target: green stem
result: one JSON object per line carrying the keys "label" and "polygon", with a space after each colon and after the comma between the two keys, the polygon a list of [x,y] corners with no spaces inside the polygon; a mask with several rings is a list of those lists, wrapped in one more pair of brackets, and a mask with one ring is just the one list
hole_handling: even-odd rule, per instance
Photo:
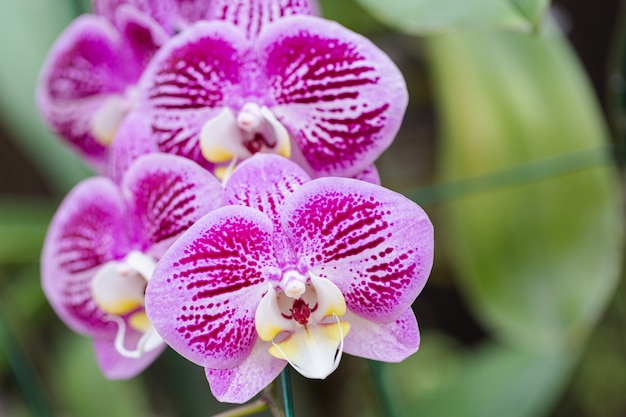
{"label": "green stem", "polygon": [[285,367],[281,374],[281,378],[283,399],[285,413],[287,417],[293,417],[295,416],[293,408],[293,404],[290,379],[289,367]]}
{"label": "green stem", "polygon": [[214,417],[242,417],[252,415],[264,411],[268,409],[268,405],[265,399],[262,398],[252,403],[230,410],[214,415]]}

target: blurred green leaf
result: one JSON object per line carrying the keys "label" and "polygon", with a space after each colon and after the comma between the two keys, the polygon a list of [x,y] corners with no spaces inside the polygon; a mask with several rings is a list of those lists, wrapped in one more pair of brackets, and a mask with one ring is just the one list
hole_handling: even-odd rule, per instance
{"label": "blurred green leaf", "polygon": [[38,263],[43,242],[48,225],[55,209],[54,205],[44,199],[19,199],[6,197],[0,197],[0,264],[31,263]]}
{"label": "blurred green leaf", "polygon": [[461,1],[453,0],[358,0],[365,8],[382,21],[404,32],[419,35],[446,31],[463,28],[499,28],[520,31],[529,31],[537,27],[547,6],[547,0],[465,0]]}
{"label": "blurred green leaf", "polygon": [[[393,405],[393,416],[404,416],[523,417],[534,417],[545,415],[563,389],[575,358],[567,355],[539,354],[525,352],[494,344],[488,344],[476,350],[457,352],[451,366],[449,355],[423,354],[422,350],[399,365],[383,365],[382,378]],[[423,348],[434,342],[436,347],[442,345],[426,335]]]}
{"label": "blurred green leaf", "polygon": [[[556,177],[468,196],[446,206],[439,237],[445,240],[450,258],[471,304],[486,324],[511,343],[537,349],[568,347],[580,343],[594,325],[615,288],[621,264],[623,235],[622,194],[614,168],[607,155],[605,165]],[[598,108],[580,68],[563,39],[557,36],[531,37],[522,33],[450,33],[426,39],[442,125],[443,141],[440,147],[441,178],[447,182],[476,177],[568,153],[599,150],[607,147],[608,139]]]}
{"label": "blurred green leaf", "polygon": [[56,397],[61,400],[64,412],[59,415],[66,415],[86,417],[127,417],[148,416],[148,398],[139,378],[124,381],[116,380],[108,380],[103,377],[96,363],[92,342],[87,338],[72,334],[62,343],[59,360],[52,362],[55,366],[51,371],[51,375],[56,379],[54,385]]}
{"label": "blurred green leaf", "polygon": [[75,5],[68,1],[52,2],[45,0],[27,0],[23,1],[0,1],[0,24],[3,36],[0,36],[0,50],[2,54],[2,65],[0,65],[0,110],[4,120],[13,132],[18,146],[38,165],[52,186],[62,193],[70,189],[73,185],[86,176],[88,172],[76,155],[72,154],[66,146],[45,127],[36,109],[34,101],[36,81],[45,57],[54,40],[69,23],[76,13]]}

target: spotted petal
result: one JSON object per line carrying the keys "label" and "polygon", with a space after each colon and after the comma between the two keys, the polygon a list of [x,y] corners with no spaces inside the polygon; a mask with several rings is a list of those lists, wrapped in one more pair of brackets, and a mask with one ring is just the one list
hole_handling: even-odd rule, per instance
{"label": "spotted petal", "polygon": [[319,7],[316,0],[212,0],[210,9],[209,18],[227,21],[239,27],[246,32],[247,36],[252,39],[258,36],[264,27],[275,20],[285,17],[298,14],[309,15],[319,13]]}
{"label": "spotted petal", "polygon": [[226,206],[211,212],[202,218],[175,242],[158,264],[146,290],[146,313],[161,336],[172,348],[191,361],[210,369],[227,369],[240,365],[252,350],[257,338],[254,321],[256,307],[267,289],[266,271],[276,268],[271,242],[273,230],[272,223],[266,216],[254,209],[238,206]]}
{"label": "spotted petal", "polygon": [[268,354],[268,349],[271,343],[258,340],[249,355],[241,364],[236,367],[229,369],[218,370],[212,369],[206,369],[206,375],[210,385],[213,395],[220,401],[234,403],[243,403],[248,401],[274,380],[285,366],[287,361],[277,359]]}
{"label": "spotted petal", "polygon": [[175,10],[174,5],[175,2],[165,0],[93,0],[93,12],[106,18],[112,22],[116,21],[120,9],[126,7],[131,7],[159,23],[170,30],[173,34],[173,29],[169,23]]}
{"label": "spotted petal", "polygon": [[279,208],[284,204],[285,198],[304,183],[310,180],[309,176],[297,165],[285,158],[271,154],[257,154],[239,165],[228,180],[225,189],[225,201],[229,204],[243,205],[255,208],[264,213],[274,221],[278,221]]}
{"label": "spotted petal", "polygon": [[221,205],[223,191],[220,182],[211,174],[192,161],[173,155],[156,153],[141,157],[132,165],[124,179],[122,186],[129,200],[129,211],[133,216],[137,234],[140,238],[141,249],[158,259],[176,238],[185,231],[196,221],[205,214]]}
{"label": "spotted petal", "polygon": [[241,83],[241,73],[245,64],[244,53],[249,46],[243,34],[233,26],[224,22],[213,21],[211,22],[199,22],[186,30],[165,45],[147,68],[140,84],[140,98],[141,108],[146,111],[160,151],[184,156],[212,168],[202,156],[199,145],[199,135],[203,125],[209,120],[218,115],[225,106],[240,107],[243,94]]}
{"label": "spotted petal", "polygon": [[420,343],[420,337],[417,322],[413,312],[410,308],[397,319],[389,323],[381,324],[363,318],[349,311],[342,319],[350,323],[350,332],[344,342],[344,351],[349,354],[370,359],[387,362],[400,362],[417,351]]}
{"label": "spotted petal", "polygon": [[333,22],[312,16],[299,15],[278,20],[266,27],[257,40],[256,48],[259,53],[260,64],[268,85],[272,111],[292,135],[312,170],[320,175],[334,175],[352,177],[372,164],[393,139],[400,125],[408,100],[405,82],[400,72],[387,55],[365,38]]}
{"label": "spotted petal", "polygon": [[381,323],[387,323],[396,319],[407,310],[423,287],[431,269],[433,258],[433,229],[428,217],[419,206],[397,193],[359,180],[340,178],[322,178],[305,183],[287,199],[281,217],[283,227],[293,244],[297,253],[308,264],[315,275],[329,279],[338,286],[345,298],[348,309],[365,318]]}
{"label": "spotted petal", "polygon": [[125,206],[117,187],[113,182],[105,178],[100,177],[86,180],[76,186],[64,200],[53,218],[45,240],[42,257],[42,285],[45,293],[55,311],[66,324],[77,331],[92,335],[111,334],[115,332],[115,326],[104,319],[104,312],[98,309],[91,292],[91,282],[99,269],[109,261],[123,258],[128,251],[130,245],[125,217]]}

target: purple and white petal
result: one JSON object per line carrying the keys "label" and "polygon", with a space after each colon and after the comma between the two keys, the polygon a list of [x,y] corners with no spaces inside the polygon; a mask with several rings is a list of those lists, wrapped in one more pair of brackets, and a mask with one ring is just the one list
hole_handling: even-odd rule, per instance
{"label": "purple and white petal", "polygon": [[170,36],[154,19],[131,6],[123,5],[117,10],[116,17],[116,25],[124,38],[125,46],[122,52],[125,55],[122,57],[127,67],[133,68],[134,73],[132,78],[137,81],[148,63],[159,49],[170,37]]}
{"label": "purple and white petal", "polygon": [[122,45],[121,37],[113,25],[105,19],[98,16],[86,15],[78,18],[61,34],[52,47],[42,68],[37,89],[37,103],[41,114],[47,124],[87,158],[96,169],[102,170],[106,153],[105,147],[96,140],[91,132],[92,117],[103,104],[113,96],[122,95],[130,80],[125,68],[118,59]]}
{"label": "purple and white petal", "polygon": [[213,0],[173,0],[175,12],[174,27],[179,30],[184,29],[196,22],[203,20],[210,20],[209,14]]}
{"label": "purple and white petal", "polygon": [[349,311],[341,318],[350,324],[350,332],[344,340],[344,352],[352,355],[385,362],[400,362],[417,351],[420,343],[420,336],[417,321],[413,312],[410,308],[396,320],[389,323],[381,324],[363,318]]}
{"label": "purple and white petal", "polygon": [[117,131],[115,139],[109,147],[109,156],[107,160],[107,175],[120,185],[126,172],[135,160],[144,155],[158,152],[158,149],[152,137],[152,133],[145,117],[137,112],[131,112],[124,120]]}
{"label": "purple and white petal", "polygon": [[129,212],[132,217],[137,235],[141,237],[140,249],[158,259],[178,236],[179,236],[201,217],[222,204],[223,190],[220,182],[210,173],[192,161],[178,156],[158,153],[153,153],[139,158],[130,168],[124,178],[122,186],[129,202]]}
{"label": "purple and white petal", "polygon": [[353,178],[373,184],[377,185],[381,185],[380,177],[376,166],[373,164],[368,167],[353,177]]}
{"label": "purple and white petal", "polygon": [[400,72],[386,54],[365,38],[333,22],[312,16],[299,15],[277,20],[261,33],[255,46],[269,93],[270,109],[291,134],[313,171],[322,176],[333,175],[351,177],[369,167],[391,142],[400,126],[408,99],[405,82]]}
{"label": "purple and white petal", "polygon": [[269,154],[255,154],[254,156],[241,163],[234,171],[227,181],[225,188],[225,200],[226,204],[242,205],[255,208],[264,213],[274,221],[278,221],[280,207],[284,204],[285,198],[311,178],[297,165],[288,159],[277,155]]}
{"label": "purple and white petal", "polygon": [[98,308],[92,296],[91,283],[96,273],[106,262],[123,258],[129,250],[130,244],[126,227],[126,214],[124,201],[117,187],[111,180],[101,177],[96,177],[84,181],[75,187],[64,200],[53,218],[44,243],[42,258],[42,283],[43,289],[51,305],[61,319],[70,327],[76,331],[93,335],[105,334],[115,332],[115,325],[103,319],[105,313]]}
{"label": "purple and white petal", "polygon": [[271,242],[273,227],[271,221],[263,214],[251,208],[239,206],[226,206],[209,213],[197,222],[173,244],[157,265],[146,291],[146,313],[162,338],[176,351],[194,363],[211,369],[227,369],[240,365],[251,351],[257,339],[254,321],[256,307],[269,286],[266,279],[267,272],[276,268]]}
{"label": "purple and white petal", "polygon": [[239,365],[233,368],[220,370],[206,368],[206,374],[212,393],[219,401],[240,404],[246,402],[255,396],[274,380],[284,368],[287,362],[283,360],[279,360],[268,354],[268,349],[271,344],[258,339],[252,350],[246,359]]}
{"label": "purple and white petal", "polygon": [[359,180],[342,178],[320,178],[304,184],[288,198],[282,211],[282,224],[297,253],[307,264],[314,275],[327,278],[336,284],[344,295],[349,310],[365,318],[381,323],[386,323],[400,317],[413,302],[425,284],[431,268],[433,259],[433,228],[426,214],[419,206],[398,193]]}
{"label": "purple and white petal", "polygon": [[278,19],[293,15],[315,15],[319,14],[319,7],[316,0],[212,0],[209,15],[209,19],[215,19],[227,21],[237,26],[246,33],[249,39],[256,38],[266,25]]}
{"label": "purple and white petal", "polygon": [[115,22],[119,17],[118,13],[121,8],[130,7],[135,9],[160,24],[171,33],[174,33],[171,23],[172,16],[175,11],[175,2],[170,0],[93,0],[93,12],[106,18],[111,22]]}
{"label": "purple and white petal", "polygon": [[[98,365],[105,377],[111,379],[128,379],[133,377],[140,373],[153,362],[159,356],[166,346],[164,343],[163,346],[146,353],[137,359],[125,357],[119,354],[115,347],[115,334],[100,338],[100,337],[94,339],[94,347]],[[135,347],[142,335],[141,333],[131,330],[127,337],[126,349],[131,350]]]}
{"label": "purple and white petal", "polygon": [[217,115],[226,106],[237,108],[241,106],[244,95],[242,78],[241,74],[250,69],[246,65],[245,58],[248,42],[240,31],[225,22],[214,21],[210,22],[198,22],[167,43],[157,54],[146,70],[140,82],[139,100],[141,109],[146,111],[160,151],[184,156],[210,168],[214,167],[202,157],[199,143],[199,134],[204,124]]}

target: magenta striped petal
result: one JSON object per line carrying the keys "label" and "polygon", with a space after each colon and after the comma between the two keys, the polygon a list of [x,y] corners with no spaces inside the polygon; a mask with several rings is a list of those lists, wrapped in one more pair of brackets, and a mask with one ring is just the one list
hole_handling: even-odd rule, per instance
{"label": "magenta striped petal", "polygon": [[133,82],[138,80],[142,72],[154,55],[159,49],[170,37],[168,33],[154,20],[149,16],[132,7],[126,6],[119,9],[117,15],[116,24],[124,38],[125,43],[125,47],[122,52],[125,55],[121,57],[128,67],[135,67],[135,71],[132,75]]}
{"label": "magenta striped petal", "polygon": [[287,159],[277,155],[267,154],[257,154],[239,165],[228,180],[225,189],[225,203],[230,204],[241,205],[256,208],[271,218],[274,222],[278,222],[279,210],[284,203],[286,197],[292,193],[304,183],[310,180],[309,176],[298,166]]}
{"label": "magenta striped petal", "polygon": [[[105,377],[111,379],[126,379],[134,377],[141,372],[153,362],[163,351],[166,345],[148,352],[139,358],[133,359],[121,356],[114,347],[114,334],[97,337],[94,341],[94,348],[98,365]],[[136,346],[141,334],[131,329],[127,338],[129,350]]]}
{"label": "magenta striped petal", "polygon": [[400,72],[387,55],[365,38],[335,23],[317,17],[300,15],[278,20],[267,26],[258,39],[256,46],[272,102],[271,109],[279,120],[288,129],[313,171],[325,176],[332,175],[352,177],[368,167],[392,141],[401,123],[408,99],[405,82]]}
{"label": "magenta striped petal", "polygon": [[267,290],[267,275],[269,270],[276,268],[271,242],[273,231],[272,223],[266,216],[256,210],[246,207],[228,206],[216,210],[203,217],[174,243],[158,264],[146,290],[146,312],[159,334],[172,348],[191,361],[211,369],[227,369],[240,365],[252,350],[257,338],[254,322],[255,310],[262,296]]}
{"label": "magenta striped petal", "polygon": [[93,335],[115,331],[115,325],[103,320],[104,313],[98,308],[92,298],[90,285],[95,273],[106,262],[122,258],[128,252],[130,245],[126,223],[126,208],[116,185],[106,178],[99,177],[86,180],[77,185],[64,200],[53,218],[45,240],[42,256],[42,284],[44,291],[52,306],[62,320],[76,331]]}
{"label": "magenta striped petal", "polygon": [[124,178],[122,186],[129,199],[129,211],[134,219],[135,232],[139,239],[140,249],[158,259],[176,238],[185,231],[196,221],[205,214],[221,205],[223,192],[221,184],[214,176],[192,161],[172,155],[154,153],[140,158],[133,164]]}
{"label": "magenta striped petal", "polygon": [[242,29],[250,39],[256,38],[266,25],[278,19],[289,16],[301,14],[304,15],[319,14],[318,2],[314,0],[212,0],[210,9],[209,18],[223,20],[231,23]]}
{"label": "magenta striped petal", "polygon": [[380,177],[376,167],[373,163],[372,165],[368,167],[364,170],[354,176],[353,178],[371,183],[377,185],[381,185]]}
{"label": "magenta striped petal", "polygon": [[105,156],[105,148],[93,138],[89,130],[92,114],[113,94],[121,94],[130,80],[125,76],[126,72],[118,60],[121,46],[121,37],[112,24],[102,17],[85,15],[78,18],[65,30],[53,45],[43,66],[37,91],[37,100],[39,109],[44,119],[52,129],[70,143],[98,168],[102,169]]}
{"label": "magenta striped petal", "polygon": [[239,366],[229,369],[218,370],[212,369],[206,369],[206,374],[212,393],[219,401],[233,403],[242,403],[247,402],[275,379],[286,365],[286,361],[277,359],[268,354],[269,342],[264,342],[258,339],[250,354]]}
{"label": "magenta striped petal", "polygon": [[305,260],[314,274],[327,278],[336,284],[343,293],[348,309],[364,318],[381,323],[393,321],[406,311],[418,295],[427,280],[433,261],[433,229],[428,217],[419,206],[397,193],[359,180],[339,178],[323,178],[306,183],[287,199],[282,214],[283,227],[290,238],[298,255]]}
{"label": "magenta striped petal", "polygon": [[241,86],[240,71],[244,70],[244,52],[248,48],[247,41],[236,28],[224,22],[200,22],[186,30],[166,44],[159,52],[146,70],[141,82],[140,100],[143,109],[148,111],[154,136],[160,151],[181,155],[208,166],[200,151],[199,142],[199,134],[204,123],[218,114],[224,106],[241,105],[244,93]]}
{"label": "magenta striped petal", "polygon": [[349,354],[370,359],[387,362],[400,362],[417,351],[419,347],[420,339],[417,321],[413,312],[409,307],[399,318],[389,323],[381,324],[363,318],[349,311],[342,319],[350,323],[350,332],[344,342],[344,351]]}

